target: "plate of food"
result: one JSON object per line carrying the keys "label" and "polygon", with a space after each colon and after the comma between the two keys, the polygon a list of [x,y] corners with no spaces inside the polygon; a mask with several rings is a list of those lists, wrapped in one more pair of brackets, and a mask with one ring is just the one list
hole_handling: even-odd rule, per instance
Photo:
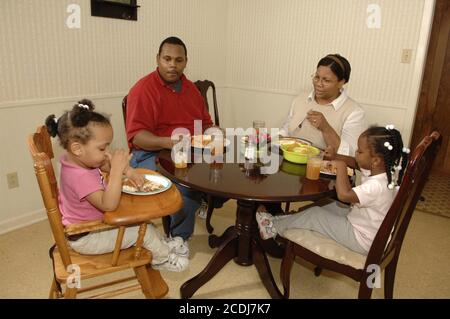
{"label": "plate of food", "polygon": [[[323,160],[321,166],[320,173],[326,175],[332,176],[336,176],[337,169],[335,165],[334,166],[334,162],[326,160]],[[347,170],[348,176],[353,176],[354,172],[352,168],[347,167]]]}
{"label": "plate of food", "polygon": [[[211,135],[194,135],[192,136],[191,137],[191,146],[194,148],[198,148],[202,149],[214,146],[214,139],[218,137]],[[229,140],[225,138],[223,139],[224,143],[224,147],[226,147],[230,144],[230,140]]]}
{"label": "plate of food", "polygon": [[144,174],[145,181],[141,188],[135,187],[126,177],[123,181],[122,188],[122,192],[133,195],[150,195],[157,194],[163,192],[167,190],[171,187],[172,183],[169,179],[160,175]]}

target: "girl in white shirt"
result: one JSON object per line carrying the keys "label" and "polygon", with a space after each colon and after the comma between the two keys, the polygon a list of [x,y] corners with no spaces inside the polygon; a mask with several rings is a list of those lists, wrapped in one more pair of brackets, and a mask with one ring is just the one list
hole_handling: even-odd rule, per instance
{"label": "girl in white shirt", "polygon": [[[262,239],[272,238],[288,229],[296,228],[313,230],[331,238],[337,242],[356,252],[366,255],[380,226],[394,199],[402,179],[407,162],[409,150],[404,148],[400,132],[391,125],[385,127],[371,127],[361,134],[358,140],[358,148],[355,154],[355,158],[339,155],[332,151],[331,157],[335,158],[334,164],[337,168],[336,187],[337,196],[339,200],[351,204],[350,208],[339,206],[336,202],[320,207],[316,206],[299,213],[275,217],[266,212],[263,206],[259,206],[256,218]],[[359,168],[362,173],[361,185],[352,188],[347,175],[347,165],[353,168]]]}

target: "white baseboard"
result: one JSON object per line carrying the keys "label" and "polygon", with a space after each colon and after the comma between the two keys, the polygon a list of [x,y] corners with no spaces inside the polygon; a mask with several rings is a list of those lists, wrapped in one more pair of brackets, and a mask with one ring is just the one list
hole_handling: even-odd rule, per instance
{"label": "white baseboard", "polygon": [[36,211],[21,216],[8,219],[0,222],[0,235],[35,223],[43,220],[47,219],[47,215],[43,209]]}

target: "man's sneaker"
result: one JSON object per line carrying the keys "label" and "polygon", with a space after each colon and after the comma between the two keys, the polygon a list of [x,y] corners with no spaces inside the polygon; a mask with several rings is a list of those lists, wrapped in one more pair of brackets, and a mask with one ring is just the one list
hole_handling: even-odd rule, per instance
{"label": "man's sneaker", "polygon": [[156,270],[165,270],[175,272],[181,272],[185,270],[188,266],[189,262],[188,258],[184,257],[182,257],[172,252],[168,254],[168,259],[166,262],[159,264],[152,265],[152,268]]}
{"label": "man's sneaker", "polygon": [[270,238],[274,238],[277,234],[277,232],[273,224],[273,216],[270,214],[266,212],[256,212],[256,218],[261,238],[265,240]]}
{"label": "man's sneaker", "polygon": [[179,256],[187,258],[189,257],[189,247],[187,241],[184,241],[181,237],[177,236],[178,237],[174,237],[166,238],[165,240],[167,244],[170,248],[171,252],[173,252]]}
{"label": "man's sneaker", "polygon": [[197,215],[202,219],[206,219],[207,216],[208,204],[206,201],[202,200],[201,205],[197,210]]}

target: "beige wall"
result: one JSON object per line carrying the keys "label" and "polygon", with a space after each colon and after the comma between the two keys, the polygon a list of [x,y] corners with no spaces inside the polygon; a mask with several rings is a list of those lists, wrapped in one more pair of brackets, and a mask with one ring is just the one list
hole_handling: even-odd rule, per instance
{"label": "beige wall", "polygon": [[[189,62],[186,71],[188,77],[195,80],[207,78],[212,80],[221,88],[225,83],[226,21],[227,2],[222,0],[153,0],[139,1],[138,21],[134,22],[90,16],[90,0],[0,0],[0,140],[3,150],[0,154],[0,233],[16,228],[43,218],[42,203],[33,171],[30,156],[26,147],[26,137],[51,113],[61,114],[63,110],[68,109],[81,97],[91,98],[96,104],[98,110],[111,114],[115,132],[115,146],[126,147],[122,115],[120,107],[122,98],[135,81],[155,68],[155,58],[159,44],[166,36],[175,35],[181,37],[187,45]],[[81,29],[70,29],[66,26],[67,6],[72,3],[81,5]],[[6,173],[18,171],[20,188],[8,190],[6,180]],[[219,89],[219,99],[223,95]]]}
{"label": "beige wall", "polygon": [[[348,58],[352,67],[351,79],[347,85],[348,93],[366,109],[369,124],[374,123],[380,124],[393,123],[402,131],[405,140],[409,141],[420,81],[434,1],[420,0],[286,0],[279,1],[266,0],[229,0],[228,7],[227,82],[229,86],[230,110],[236,125],[249,126],[254,118],[265,118],[269,125],[278,127],[287,114],[291,100],[302,90],[312,90],[310,75],[314,72],[319,59],[329,53],[339,53]],[[370,14],[367,10],[369,4],[378,4],[381,9],[381,29],[369,29],[365,23]],[[412,60],[410,64],[400,64],[402,49],[412,49]]]}
{"label": "beige wall", "polygon": [[[301,90],[310,89],[310,74],[314,72],[318,59],[328,53],[340,53],[349,59],[353,69],[348,89],[351,96],[361,103],[367,111],[369,122],[393,123],[401,129],[407,141],[410,136],[428,37],[433,0],[165,0],[137,1],[140,5],[138,22],[90,17],[90,0],[0,0],[0,142],[4,150],[0,154],[0,233],[22,226],[45,217],[25,141],[27,136],[51,113],[59,114],[81,97],[92,98],[100,111],[111,114],[115,132],[115,146],[126,147],[120,105],[121,99],[135,81],[154,68],[156,50],[161,40],[170,35],[178,35],[187,43],[189,60],[186,72],[191,80],[209,78],[217,84],[222,126],[249,126],[254,118],[265,119],[270,126],[279,126],[287,111],[294,96]],[[376,2],[381,7],[382,21],[381,29],[367,29],[367,5]],[[66,27],[67,6],[73,3],[81,6],[81,29],[70,29]],[[6,173],[18,171],[20,188],[7,190]],[[402,48],[413,49],[411,64],[400,64]]]}

